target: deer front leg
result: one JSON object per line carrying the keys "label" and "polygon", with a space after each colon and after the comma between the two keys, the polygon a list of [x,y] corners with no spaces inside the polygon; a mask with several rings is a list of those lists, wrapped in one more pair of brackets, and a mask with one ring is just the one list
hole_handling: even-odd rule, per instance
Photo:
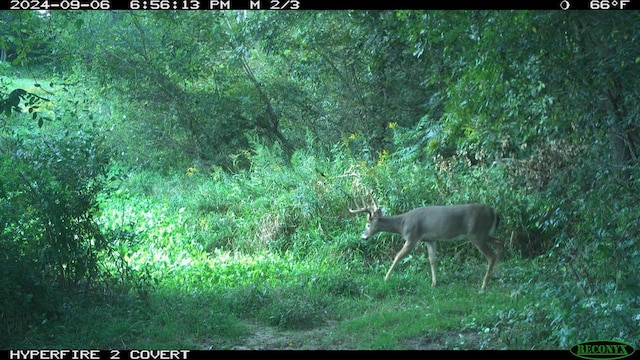
{"label": "deer front leg", "polygon": [[413,250],[414,247],[416,246],[417,242],[413,242],[407,240],[404,245],[402,249],[397,253],[391,266],[386,275],[384,280],[387,281],[391,273],[396,266],[398,262],[402,259]]}
{"label": "deer front leg", "polygon": [[430,265],[432,280],[432,287],[435,287],[437,282],[436,277],[435,267],[436,253],[436,242],[430,242],[426,242],[427,247]]}

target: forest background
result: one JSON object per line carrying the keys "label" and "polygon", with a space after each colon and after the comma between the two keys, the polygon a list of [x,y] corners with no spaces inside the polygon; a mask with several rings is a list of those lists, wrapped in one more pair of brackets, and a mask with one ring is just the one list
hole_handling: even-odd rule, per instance
{"label": "forest background", "polygon": [[[583,340],[606,339],[640,345],[639,143],[640,139],[640,12],[482,11],[397,11],[152,11],[5,11],[0,13],[0,274],[0,348],[398,349],[566,349]],[[425,205],[483,202],[502,214],[498,235],[506,244],[506,252],[486,291],[478,291],[487,261],[466,241],[439,244],[438,287],[431,287],[426,249],[418,247],[385,283],[382,277],[402,243],[400,236],[384,234],[363,242],[359,238],[365,219],[346,210],[368,192],[392,215]]]}

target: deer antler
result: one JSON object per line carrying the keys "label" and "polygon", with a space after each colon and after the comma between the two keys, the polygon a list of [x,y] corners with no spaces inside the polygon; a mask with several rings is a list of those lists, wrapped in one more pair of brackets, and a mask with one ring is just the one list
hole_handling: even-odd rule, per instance
{"label": "deer antler", "polygon": [[379,209],[378,205],[376,203],[371,191],[369,191],[367,192],[372,202],[372,207],[373,211],[371,212],[374,212]]}
{"label": "deer antler", "polygon": [[[353,209],[349,208],[348,211],[351,213],[359,213],[366,212],[369,214],[371,214],[371,210],[370,210],[369,206],[367,206],[363,198],[362,200],[361,198],[363,207],[357,208],[358,209]],[[355,204],[355,201],[354,202]]]}
{"label": "deer antler", "polygon": [[371,215],[378,209],[378,207],[370,191],[367,192],[367,193],[371,199],[372,203],[371,204],[367,204],[364,198],[365,197],[361,197],[362,207],[355,209],[348,208],[350,209],[348,209],[350,213],[360,213],[365,212]]}

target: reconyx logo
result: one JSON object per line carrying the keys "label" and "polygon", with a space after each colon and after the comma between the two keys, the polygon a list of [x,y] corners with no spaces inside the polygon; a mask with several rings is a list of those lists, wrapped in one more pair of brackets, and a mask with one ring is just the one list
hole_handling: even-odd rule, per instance
{"label": "reconyx logo", "polygon": [[606,340],[595,340],[593,341],[588,341],[574,345],[570,350],[571,353],[577,357],[590,360],[603,360],[622,359],[631,356],[635,351],[634,347],[628,344],[622,342]]}

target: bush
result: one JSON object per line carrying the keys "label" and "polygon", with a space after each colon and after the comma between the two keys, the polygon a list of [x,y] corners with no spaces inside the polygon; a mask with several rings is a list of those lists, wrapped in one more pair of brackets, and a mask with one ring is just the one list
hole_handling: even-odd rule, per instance
{"label": "bush", "polygon": [[103,189],[107,158],[98,150],[94,136],[81,131],[72,134],[67,132],[30,138],[5,137],[0,144],[4,150],[0,157],[0,248],[3,258],[0,262],[2,301],[0,305],[2,339],[14,331],[12,323],[15,319],[20,323],[39,314],[51,314],[59,306],[62,292],[82,287],[86,291],[95,283],[98,272],[98,258],[100,251],[107,248],[108,243],[99,230],[94,220],[98,212],[97,196]]}

